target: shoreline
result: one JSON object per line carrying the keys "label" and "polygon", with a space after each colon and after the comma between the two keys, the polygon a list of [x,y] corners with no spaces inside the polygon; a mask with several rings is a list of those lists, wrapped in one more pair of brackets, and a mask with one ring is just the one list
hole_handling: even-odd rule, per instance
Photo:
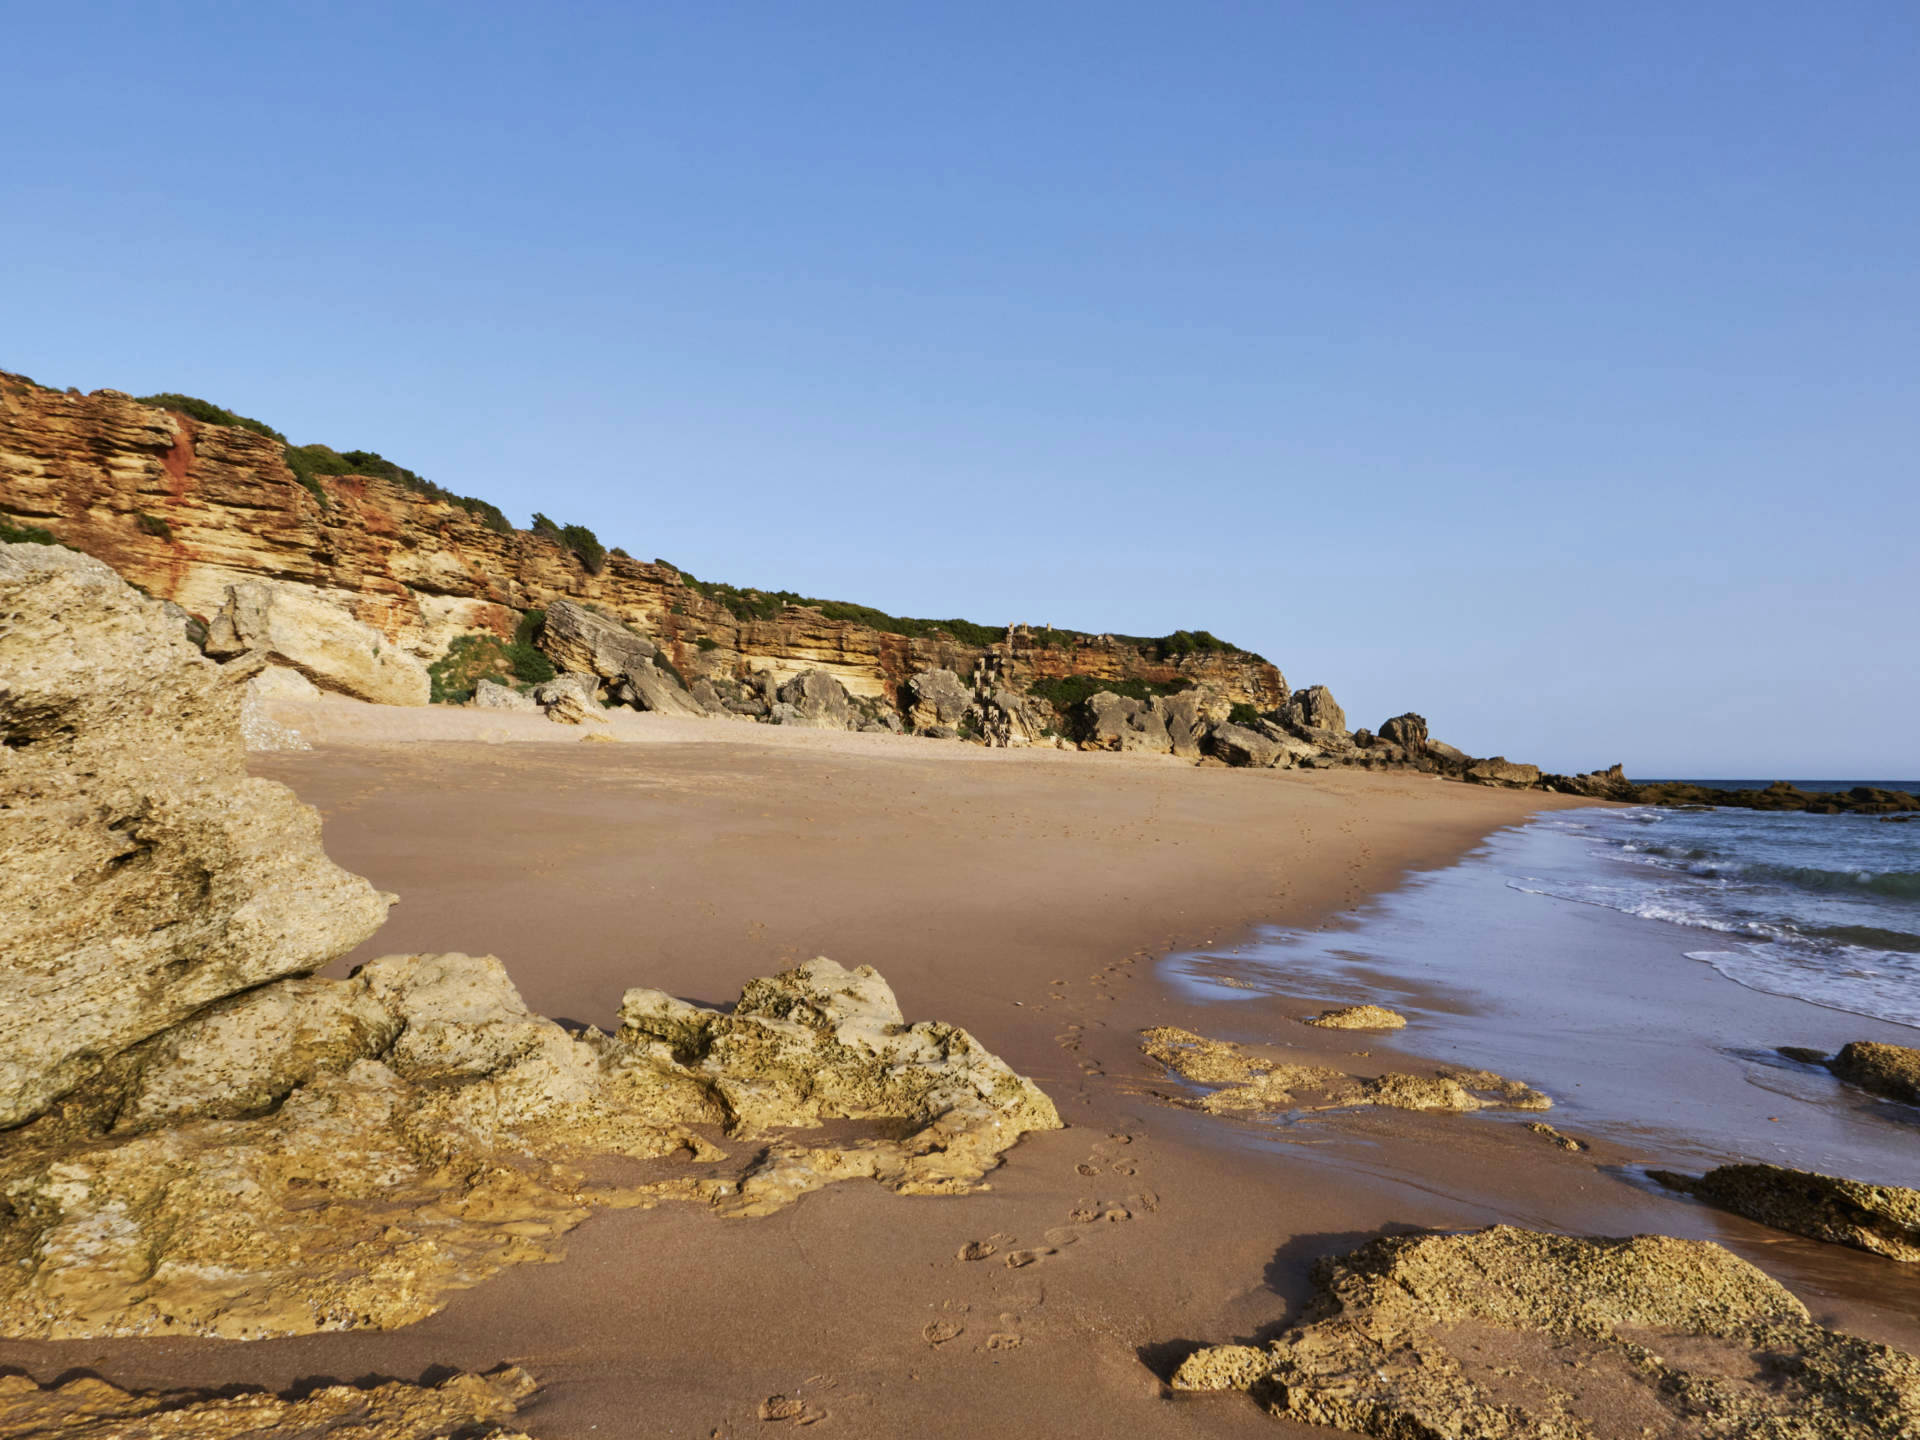
{"label": "shoreline", "polygon": [[[1161,1386],[1183,1347],[1267,1334],[1304,1296],[1312,1259],[1384,1229],[1513,1221],[1573,1230],[1659,1230],[1735,1241],[1845,1327],[1913,1348],[1915,1328],[1858,1294],[1864,1257],[1761,1230],[1609,1175],[1613,1151],[1569,1157],[1490,1117],[1375,1112],[1332,1119],[1280,1140],[1155,1100],[1164,1082],[1139,1052],[1136,1031],[1151,1023],[1205,1027],[1218,1009],[1185,1001],[1156,979],[1170,951],[1233,944],[1262,924],[1321,925],[1458,859],[1539,812],[1594,802],[1393,774],[1200,770],[1154,757],[1058,755],[800,731],[770,744],[701,722],[712,742],[583,746],[379,743],[255,757],[253,767],[321,805],[332,857],[403,897],[384,929],[346,963],[416,948],[499,953],[533,1010],[605,1026],[624,986],[649,984],[710,1005],[746,979],[820,953],[885,974],[909,1016],[959,1023],[1054,1097],[1071,1129],[1024,1139],[977,1196],[899,1198],[868,1185],[838,1184],[767,1220],[726,1221],[686,1206],[598,1214],[570,1236],[565,1262],[512,1268],[408,1329],[238,1343],[189,1340],[0,1343],[0,1361],[45,1378],[79,1365],[142,1387],[252,1383],[279,1390],[319,1375],[417,1377],[434,1366],[524,1365],[544,1386],[521,1422],[542,1439],[633,1432],[722,1436],[765,1433],[757,1408],[772,1394],[810,1394],[837,1434],[968,1434],[1018,1426],[1043,1434],[1287,1435],[1239,1397],[1167,1398]],[[1366,1037],[1285,1026],[1285,1041],[1309,1056],[1352,1065]],[[1022,1268],[956,1259],[962,1245],[992,1237],[1051,1252]],[[1075,1226],[1068,1217],[1088,1204],[1127,1219]],[[1281,994],[1269,1008],[1273,1027],[1310,1001]],[[965,1328],[937,1346],[924,1337],[944,1317]]]}

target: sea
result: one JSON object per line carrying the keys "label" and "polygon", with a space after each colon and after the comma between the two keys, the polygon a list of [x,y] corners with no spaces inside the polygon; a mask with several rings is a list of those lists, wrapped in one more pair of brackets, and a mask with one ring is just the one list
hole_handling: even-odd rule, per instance
{"label": "sea", "polygon": [[[1674,1162],[1757,1159],[1908,1185],[1920,1184],[1920,1113],[1843,1088],[1822,1068],[1781,1055],[1780,1046],[1832,1051],[1854,1038],[1920,1046],[1920,818],[1891,824],[1877,816],[1598,806],[1548,812],[1496,834],[1454,867],[1412,875],[1401,887],[1315,930],[1263,927],[1239,943],[1169,955],[1161,973],[1187,995],[1223,1006],[1223,1038],[1259,1038],[1253,1025],[1234,1032],[1231,1010],[1263,995],[1388,1004],[1410,1016],[1409,1030],[1380,1044],[1510,1074],[1555,1094],[1560,1112]],[[1857,784],[1920,793],[1920,780],[1796,781],[1805,790],[1845,790]],[[1713,780],[1718,788],[1762,788],[1769,782]]]}

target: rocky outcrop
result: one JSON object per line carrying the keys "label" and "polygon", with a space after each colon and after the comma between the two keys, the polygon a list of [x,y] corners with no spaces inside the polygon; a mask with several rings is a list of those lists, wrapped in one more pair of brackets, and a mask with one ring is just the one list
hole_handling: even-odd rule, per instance
{"label": "rocky outcrop", "polygon": [[778,687],[776,703],[772,706],[770,718],[773,723],[814,729],[845,730],[859,729],[864,716],[856,709],[846,688],[830,672],[815,669],[803,672]]}
{"label": "rocky outcrop", "polygon": [[1316,685],[1292,693],[1286,705],[1285,718],[1291,728],[1308,735],[1345,736],[1348,732],[1345,714],[1326,686]]}
{"label": "rocky outcrop", "polygon": [[0,1126],[16,1126],[40,1113],[115,1056],[232,993],[319,968],[373,934],[388,904],[364,881],[337,869],[319,849],[319,816],[280,785],[247,776],[240,740],[242,692],[256,665],[218,666],[200,655],[161,605],[141,597],[99,562],[56,547],[0,544],[0,794],[8,822],[1,842],[9,896],[0,920]]}
{"label": "rocky outcrop", "polygon": [[554,600],[546,609],[540,629],[539,646],[559,671],[592,674],[605,681],[618,680],[633,665],[654,660],[661,653],[656,645],[617,621],[598,614],[568,600]]}
{"label": "rocky outcrop", "polygon": [[1183,1103],[1218,1115],[1373,1107],[1463,1113],[1496,1107],[1546,1111],[1553,1102],[1538,1090],[1488,1071],[1443,1067],[1432,1077],[1394,1071],[1369,1079],[1324,1066],[1296,1064],[1267,1057],[1235,1043],[1216,1040],[1174,1027],[1159,1027],[1142,1033],[1142,1052],[1203,1091]]}
{"label": "rocky outcrop", "polygon": [[645,712],[702,717],[712,713],[672,675],[662,670],[653,661],[639,660],[626,668],[616,689],[620,698]]}
{"label": "rocky outcrop", "polygon": [[971,687],[963,683],[958,675],[950,669],[936,668],[918,672],[907,681],[903,693],[904,718],[908,728],[916,733],[957,732],[961,723],[973,706],[975,698]]}
{"label": "rocky outcrop", "polygon": [[1832,1058],[1823,1062],[1839,1078],[1881,1096],[1910,1104],[1920,1104],[1920,1049],[1873,1042],[1849,1042]]}
{"label": "rocky outcrop", "polygon": [[1473,783],[1503,788],[1519,789],[1532,788],[1540,782],[1541,772],[1535,765],[1510,763],[1503,757],[1475,760],[1465,771],[1465,778]]}
{"label": "rocky outcrop", "polygon": [[252,653],[298,672],[317,687],[375,703],[410,706],[427,704],[431,686],[426,668],[371,627],[358,622],[336,605],[295,587],[250,581],[228,587],[226,600],[209,625],[204,653],[219,660]]}
{"label": "rocky outcrop", "polygon": [[1660,806],[1706,806],[1790,813],[1825,814],[1851,813],[1898,817],[1920,814],[1920,795],[1870,786],[1855,786],[1843,792],[1805,791],[1787,781],[1777,781],[1762,789],[1731,790],[1679,782],[1636,783],[1626,778],[1619,764],[1610,769],[1577,776],[1545,775],[1538,778],[1541,788],[1590,798]]}
{"label": "rocky outcrop", "polygon": [[1279,741],[1257,731],[1232,723],[1216,726],[1208,735],[1206,741],[1207,752],[1231,765],[1252,768],[1270,767],[1283,759],[1288,753]]}
{"label": "rocky outcrop", "polygon": [[538,1386],[522,1369],[505,1367],[485,1375],[458,1373],[434,1384],[397,1382],[305,1386],[286,1396],[248,1390],[129,1392],[85,1373],[42,1387],[18,1373],[0,1377],[0,1440],[153,1440],[414,1440],[528,1440],[508,1423]]}
{"label": "rocky outcrop", "polygon": [[[174,621],[94,561],[55,548],[0,546],[0,730],[8,877],[26,903],[0,908],[0,1087],[8,1128],[0,1145],[0,1335],[44,1338],[165,1333],[236,1338],[412,1323],[507,1264],[555,1258],[563,1236],[595,1207],[687,1198],[735,1215],[760,1215],[828,1182],[860,1175],[907,1194],[971,1189],[1022,1133],[1060,1124],[1048,1099],[957,1027],[906,1021],[881,977],[822,959],[749,985],[730,1012],[706,1011],[648,990],[628,994],[618,1035],[566,1028],[529,1012],[497,959],[456,954],[388,955],[337,981],[309,974],[367,937],[388,901],[323,857],[316,816],[282,787],[245,776],[236,711],[255,659],[222,669],[197,653]],[[701,1162],[664,1180],[589,1180],[608,1158],[677,1154]],[[593,675],[553,681],[554,703],[590,703]],[[830,1137],[810,1128],[828,1121],[857,1122]]]}
{"label": "rocky outcrop", "polygon": [[1172,1380],[1175,1390],[1244,1390],[1278,1418],[1394,1440],[1437,1437],[1482,1440],[1568,1440],[1597,1436],[1752,1437],[1861,1440],[1920,1432],[1920,1360],[1884,1346],[1823,1329],[1794,1296],[1753,1266],[1713,1243],[1654,1236],[1613,1239],[1567,1237],[1498,1226],[1474,1234],[1401,1236],[1377,1240],[1315,1267],[1316,1294],[1300,1324],[1263,1346],[1211,1346],[1188,1357]]}
{"label": "rocky outcrop", "polygon": [[1172,741],[1161,714],[1151,702],[1102,691],[1091,696],[1084,704],[1083,744],[1090,748],[1116,751],[1167,754],[1172,753]]}
{"label": "rocky outcrop", "polygon": [[1719,1167],[1698,1178],[1665,1171],[1648,1172],[1657,1180],[1712,1205],[1780,1230],[1864,1250],[1903,1262],[1920,1261],[1920,1191],[1903,1187],[1875,1185],[1767,1164],[1738,1164]]}
{"label": "rocky outcrop", "polygon": [[533,697],[510,686],[488,679],[483,678],[477,681],[471,704],[476,708],[502,710],[529,713],[536,713],[542,708]]}
{"label": "rocky outcrop", "polygon": [[1335,1029],[1373,1029],[1390,1030],[1404,1028],[1407,1023],[1405,1017],[1385,1007],[1369,1004],[1363,1004],[1333,1009],[1305,1020],[1306,1024],[1320,1028]]}

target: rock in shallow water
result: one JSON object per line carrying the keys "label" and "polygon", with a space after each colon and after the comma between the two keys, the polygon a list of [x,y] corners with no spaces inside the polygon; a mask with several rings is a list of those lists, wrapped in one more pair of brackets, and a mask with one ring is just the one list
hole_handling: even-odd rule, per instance
{"label": "rock in shallow water", "polygon": [[1464,1113],[1492,1107],[1537,1110],[1551,1109],[1551,1098],[1532,1088],[1489,1071],[1443,1068],[1433,1077],[1393,1071],[1370,1079],[1323,1066],[1290,1064],[1271,1060],[1235,1043],[1215,1040],[1174,1027],[1160,1027],[1142,1033],[1142,1051],[1188,1081],[1214,1089],[1188,1104],[1213,1113],[1228,1113],[1332,1110],[1373,1106],[1418,1111]]}
{"label": "rock in shallow water", "polygon": [[1602,1436],[1733,1437],[1773,1440],[1878,1440],[1920,1428],[1920,1359],[1815,1325],[1798,1300],[1759,1270],[1715,1244],[1657,1236],[1616,1239],[1565,1237],[1500,1226],[1472,1234],[1382,1238],[1315,1267],[1316,1295],[1301,1324],[1265,1346],[1213,1346],[1188,1357],[1172,1380],[1175,1390],[1245,1389],[1277,1417],[1396,1440],[1596,1440]]}
{"label": "rock in shallow water", "polygon": [[1649,1172],[1654,1179],[1712,1205],[1781,1230],[1864,1250],[1906,1263],[1920,1260],[1920,1191],[1903,1187],[1875,1185],[1767,1164],[1723,1165],[1696,1179],[1660,1169]]}
{"label": "rock in shallow water", "polygon": [[1407,1024],[1405,1017],[1387,1008],[1370,1004],[1337,1008],[1307,1019],[1304,1023],[1321,1028],[1338,1029],[1401,1029]]}

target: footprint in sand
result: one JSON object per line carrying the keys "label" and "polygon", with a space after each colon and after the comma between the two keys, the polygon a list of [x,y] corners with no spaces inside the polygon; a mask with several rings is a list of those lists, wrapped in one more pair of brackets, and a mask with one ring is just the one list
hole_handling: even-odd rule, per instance
{"label": "footprint in sand", "polygon": [[1022,1268],[1035,1264],[1058,1252],[1053,1246],[1041,1246],[1012,1251],[1006,1256],[1005,1263],[1008,1268]]}
{"label": "footprint in sand", "polygon": [[799,1426],[809,1426],[827,1418],[828,1412],[798,1395],[775,1394],[763,1401],[758,1409],[759,1419],[768,1422],[789,1422]]}
{"label": "footprint in sand", "polygon": [[977,1261],[985,1259],[996,1253],[998,1246],[989,1240],[973,1240],[963,1245],[957,1253],[957,1259],[964,1261]]}

